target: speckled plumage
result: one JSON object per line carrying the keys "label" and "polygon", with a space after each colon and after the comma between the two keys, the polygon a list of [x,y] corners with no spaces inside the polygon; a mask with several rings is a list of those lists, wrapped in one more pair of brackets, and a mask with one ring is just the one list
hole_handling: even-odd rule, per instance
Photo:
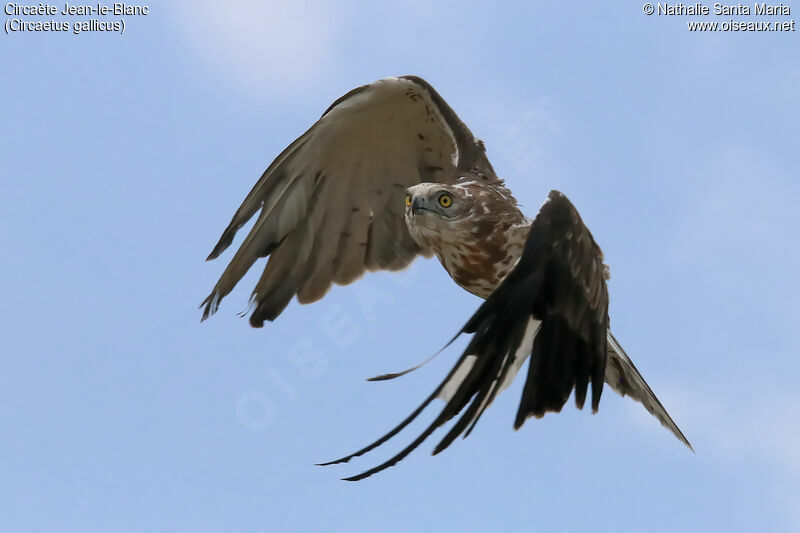
{"label": "speckled plumage", "polygon": [[409,195],[439,194],[446,191],[469,205],[462,216],[450,220],[432,215],[425,211],[415,214],[410,207],[406,208],[405,219],[411,235],[420,246],[432,249],[444,268],[458,285],[481,298],[487,298],[491,293],[508,274],[520,258],[532,221],[518,209],[517,201],[501,180],[490,184],[469,174],[451,185],[431,184],[421,184],[408,189]]}

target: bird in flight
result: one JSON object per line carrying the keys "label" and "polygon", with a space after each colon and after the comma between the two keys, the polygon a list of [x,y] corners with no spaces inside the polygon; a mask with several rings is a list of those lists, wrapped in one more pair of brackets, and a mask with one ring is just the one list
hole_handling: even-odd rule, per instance
{"label": "bird in flight", "polygon": [[[472,338],[450,373],[413,413],[385,436],[355,453],[326,464],[344,463],[377,447],[395,436],[437,398],[446,402],[441,412],[417,439],[389,460],[347,480],[360,480],[400,462],[438,428],[459,416],[433,452],[438,454],[460,435],[467,436],[499,392],[508,387],[528,358],[527,376],[513,426],[519,429],[528,418],[560,411],[574,390],[575,404],[582,409],[591,383],[590,407],[596,413],[605,382],[617,393],[636,400],[691,450],[689,443],[609,329],[607,280],[610,276],[601,251],[573,204],[560,192],[552,191],[534,219],[525,216],[489,161],[483,145],[430,84],[416,76],[385,78],[355,89],[336,100],[313,126],[281,152],[265,171],[232,218],[207,260],[216,259],[232,242],[237,231],[258,212],[257,220],[203,304],[203,320],[215,312],[221,301],[261,256],[269,258],[251,296],[250,324],[257,328],[277,318],[294,297],[303,304],[320,300],[334,283],[347,286],[368,271],[405,269],[417,256],[436,256],[456,284],[485,300],[456,336],[471,333]],[[409,371],[376,377],[387,380]]]}

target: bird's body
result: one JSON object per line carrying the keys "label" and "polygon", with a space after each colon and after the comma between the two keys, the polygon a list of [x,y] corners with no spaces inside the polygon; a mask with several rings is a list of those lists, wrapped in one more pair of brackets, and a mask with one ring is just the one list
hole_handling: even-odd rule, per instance
{"label": "bird's body", "polygon": [[251,325],[258,327],[277,318],[295,295],[301,304],[321,299],[333,283],[348,285],[367,271],[404,269],[417,255],[436,256],[455,282],[464,289],[486,300],[460,331],[474,336],[449,375],[414,413],[388,434],[369,446],[336,462],[345,462],[374,448],[401,431],[435,398],[445,399],[446,407],[422,435],[390,460],[352,479],[361,479],[396,463],[447,421],[462,414],[434,452],[444,450],[458,434],[467,436],[496,395],[509,385],[526,360],[531,359],[514,427],[520,427],[528,417],[560,410],[574,390],[576,406],[582,407],[590,384],[592,410],[597,411],[604,381],[618,394],[636,399],[686,446],[690,445],[609,330],[607,272],[602,252],[573,205],[563,194],[552,190],[535,219],[527,218],[519,209],[516,200],[490,165],[483,146],[433,88],[421,78],[411,76],[381,80],[358,88],[335,101],[309,130],[287,147],[265,171],[231,221],[208,259],[216,258],[231,243],[237,230],[258,211],[259,217],[205,302],[204,319],[215,312],[221,300],[260,257],[270,256],[252,296]]}
{"label": "bird's body", "polygon": [[523,215],[511,193],[499,182],[490,185],[469,175],[459,179],[451,186],[425,183],[411,187],[408,191],[412,198],[430,194],[435,195],[447,192],[465,202],[468,209],[464,215],[446,220],[436,216],[431,210],[406,208],[405,216],[406,223],[412,237],[421,247],[432,249],[442,265],[454,281],[464,289],[482,298],[487,298],[508,274],[520,258],[532,221]]}

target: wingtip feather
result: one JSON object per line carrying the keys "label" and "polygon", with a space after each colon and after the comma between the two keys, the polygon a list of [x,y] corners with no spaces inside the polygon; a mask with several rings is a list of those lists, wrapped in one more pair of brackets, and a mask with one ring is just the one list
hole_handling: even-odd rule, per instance
{"label": "wingtip feather", "polygon": [[230,229],[226,229],[222,236],[209,255],[207,256],[206,261],[209,261],[217,258],[232,243],[235,231],[231,233]]}
{"label": "wingtip feather", "polygon": [[203,311],[201,318],[201,323],[207,319],[214,314],[215,314],[218,309],[220,300],[221,299],[218,292],[214,291],[208,296],[203,300],[199,306]]}

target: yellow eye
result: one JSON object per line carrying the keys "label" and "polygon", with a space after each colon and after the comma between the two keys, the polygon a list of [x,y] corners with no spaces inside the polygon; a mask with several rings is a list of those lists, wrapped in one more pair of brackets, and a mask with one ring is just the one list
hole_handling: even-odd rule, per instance
{"label": "yellow eye", "polygon": [[438,201],[441,206],[446,208],[452,205],[452,197],[447,194],[443,194],[439,196]]}
{"label": "yellow eye", "polygon": [[405,200],[405,204],[408,208],[409,207],[412,205],[412,200],[411,195],[406,195]]}

